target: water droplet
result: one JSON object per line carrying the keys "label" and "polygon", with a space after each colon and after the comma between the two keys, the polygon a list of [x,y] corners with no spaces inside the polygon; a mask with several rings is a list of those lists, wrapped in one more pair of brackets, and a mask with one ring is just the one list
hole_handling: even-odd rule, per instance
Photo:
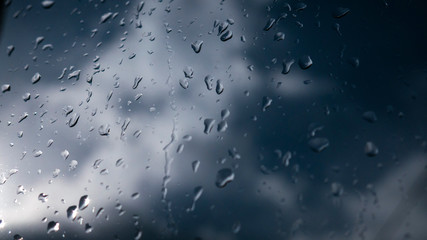
{"label": "water droplet", "polygon": [[186,78],[192,78],[194,73],[193,69],[191,68],[193,67],[187,66],[183,69],[184,75]]}
{"label": "water droplet", "polygon": [[26,192],[26,190],[23,185],[19,185],[17,188],[17,192],[18,196],[20,194],[25,194]]}
{"label": "water droplet", "polygon": [[264,96],[262,100],[262,111],[266,111],[266,109],[270,107],[272,103],[272,99],[266,96]]}
{"label": "water droplet", "polygon": [[10,91],[11,87],[10,88],[10,84],[3,84],[1,87],[1,91],[4,93]]}
{"label": "water droplet", "polygon": [[65,149],[65,151],[64,149],[61,153],[61,155],[65,161],[67,159],[69,155],[69,151]]}
{"label": "water droplet", "polygon": [[308,141],[308,144],[311,150],[315,152],[321,152],[327,148],[328,146],[329,148],[329,141],[327,138],[323,138],[317,137],[315,138],[313,138]]}
{"label": "water droplet", "polygon": [[98,133],[102,136],[108,136],[110,133],[110,128],[109,124],[105,124],[101,125],[98,129]]}
{"label": "water droplet", "polygon": [[289,166],[291,158],[292,158],[292,153],[289,151],[287,151],[284,155],[282,159],[282,163],[286,166]]}
{"label": "water droplet", "polygon": [[7,48],[7,55],[10,56],[11,56],[11,55],[13,52],[15,48],[13,45],[9,45]]}
{"label": "water droplet", "polygon": [[376,112],[371,111],[368,111],[364,112],[362,116],[364,120],[366,120],[368,122],[373,123],[377,121],[377,117],[375,113]]}
{"label": "water droplet", "polygon": [[204,80],[205,83],[208,90],[212,90],[213,88],[213,80],[214,80],[212,76],[211,75],[207,75]]}
{"label": "water droplet", "polygon": [[31,80],[32,84],[34,84],[38,82],[41,78],[41,76],[38,72],[34,74]]}
{"label": "water droplet", "polygon": [[94,170],[95,169],[98,169],[100,164],[101,164],[102,161],[103,163],[103,159],[96,159],[93,165]]}
{"label": "water droplet", "polygon": [[300,68],[304,70],[307,69],[312,66],[313,63],[311,57],[308,55],[306,55],[302,57],[299,60],[299,64]]}
{"label": "water droplet", "polygon": [[70,164],[69,165],[69,171],[75,170],[77,168],[78,162],[77,160],[71,160]]}
{"label": "water droplet", "polygon": [[40,150],[36,151],[35,151],[33,155],[35,157],[39,157],[44,153]]}
{"label": "water droplet", "polygon": [[213,119],[208,118],[204,120],[204,132],[205,134],[209,134],[211,131],[215,123],[215,120]]}
{"label": "water droplet", "polygon": [[139,198],[140,196],[141,195],[137,192],[136,192],[132,194],[131,196],[132,200],[133,198],[134,200]]}
{"label": "water droplet", "polygon": [[100,208],[96,214],[96,218],[97,218],[101,215],[103,214],[104,210],[104,208]]}
{"label": "water droplet", "polygon": [[237,221],[237,222],[234,223],[232,227],[232,232],[235,234],[239,233],[241,229],[241,223]]}
{"label": "water droplet", "polygon": [[221,22],[220,24],[219,22],[218,28],[218,32],[217,36],[219,36],[228,28],[229,24],[228,22]]}
{"label": "water droplet", "polygon": [[105,23],[113,14],[112,12],[108,12],[104,14],[103,14],[100,19],[100,23],[99,21],[100,25],[101,23]]}
{"label": "water droplet", "polygon": [[15,234],[13,238],[15,240],[24,240],[24,239],[21,235],[17,234]]}
{"label": "water droplet", "polygon": [[38,200],[42,202],[43,203],[47,202],[48,200],[48,195],[43,193],[40,193],[38,197]]}
{"label": "water droplet", "polygon": [[89,200],[88,195],[85,195],[81,197],[79,201],[79,209],[82,210],[86,209],[88,206],[90,202],[90,198]]}
{"label": "water droplet", "polygon": [[219,96],[224,90],[224,87],[221,81],[221,80],[218,79],[217,81],[216,88],[216,92]]}
{"label": "water droplet", "polygon": [[277,32],[274,36],[274,40],[276,41],[280,41],[285,39],[285,34],[282,32]]}
{"label": "water droplet", "polygon": [[332,13],[333,17],[336,18],[340,18],[344,16],[350,12],[350,9],[348,8],[341,7],[337,7]]}
{"label": "water droplet", "polygon": [[52,173],[53,178],[55,178],[59,176],[60,170],[61,169],[55,169]]}
{"label": "water droplet", "polygon": [[184,144],[179,144],[177,149],[177,153],[179,154],[182,153],[182,152],[184,148]]}
{"label": "water droplet", "polygon": [[221,35],[220,40],[224,42],[230,40],[233,36],[233,34],[231,30],[227,30],[224,34]]}
{"label": "water droplet", "polygon": [[200,161],[198,160],[196,160],[192,162],[192,168],[194,173],[196,173],[197,172],[200,165]]}
{"label": "water droplet", "polygon": [[215,183],[218,188],[223,188],[229,183],[234,180],[234,173],[232,169],[228,168],[223,168],[217,172],[216,178],[216,182]]}
{"label": "water droplet", "polygon": [[184,136],[183,136],[182,140],[183,138],[183,140],[188,142],[192,140],[192,136],[190,135],[186,135]]}
{"label": "water droplet", "polygon": [[191,46],[195,53],[199,53],[201,50],[203,43],[203,41],[201,40],[197,40],[191,44]]}
{"label": "water droplet", "polygon": [[116,167],[120,167],[124,162],[125,161],[121,158],[120,158],[116,161],[115,165]]}
{"label": "water droplet", "polygon": [[180,79],[179,82],[180,85],[183,89],[187,89],[189,86],[189,80],[188,82],[187,78],[183,79]]}
{"label": "water droplet", "polygon": [[291,65],[292,66],[295,62],[295,60],[293,59],[289,59],[287,60],[283,60],[282,65],[283,65],[282,74],[286,74],[290,72]]}
{"label": "water droplet", "polygon": [[331,195],[335,197],[339,197],[343,195],[344,191],[343,187],[340,183],[334,182],[332,183],[331,184]]}
{"label": "water droplet", "polygon": [[54,221],[50,221],[47,226],[47,234],[52,233],[50,232],[55,232],[59,231],[60,227],[60,224],[59,223]]}
{"label": "water droplet", "polygon": [[295,11],[301,11],[307,8],[307,4],[306,4],[302,2],[297,2],[299,3],[296,3],[295,7]]}
{"label": "water droplet", "polygon": [[227,119],[230,115],[230,111],[228,109],[224,109],[222,110],[221,111],[221,116],[222,120],[223,120]]}
{"label": "water droplet", "polygon": [[30,101],[31,95],[31,94],[27,92],[28,93],[25,93],[22,97],[22,98],[26,103],[29,99]]}
{"label": "water droplet", "polygon": [[226,121],[225,120],[221,120],[223,121],[220,121],[217,127],[217,131],[220,132],[225,132],[228,127],[228,125]]}
{"label": "water droplet", "polygon": [[373,143],[373,142],[370,141],[366,142],[364,150],[365,154],[369,157],[373,157],[377,155],[378,155],[379,151],[378,147]]}
{"label": "water droplet", "polygon": [[271,29],[275,23],[277,21],[273,18],[270,18],[267,22],[264,28],[264,31],[267,31]]}
{"label": "water droplet", "polygon": [[68,219],[72,220],[73,222],[76,219],[78,212],[77,206],[75,205],[68,207],[66,211]]}
{"label": "water droplet", "polygon": [[142,76],[139,76],[135,77],[133,86],[131,87],[134,89],[136,89],[141,81],[142,81],[143,77]]}
{"label": "water droplet", "polygon": [[68,123],[69,127],[74,127],[78,122],[80,115],[76,113],[74,113],[72,117],[69,119]]}
{"label": "water droplet", "polygon": [[48,9],[52,7],[55,3],[54,1],[50,0],[45,0],[41,2],[42,7],[46,9]]}
{"label": "water droplet", "polygon": [[87,223],[86,222],[85,229],[85,233],[91,233],[93,229],[92,226],[91,226]]}

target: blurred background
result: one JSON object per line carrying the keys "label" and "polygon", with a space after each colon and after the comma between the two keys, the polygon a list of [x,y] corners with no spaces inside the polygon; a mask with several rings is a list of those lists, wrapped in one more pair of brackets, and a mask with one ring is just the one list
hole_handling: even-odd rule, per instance
{"label": "blurred background", "polygon": [[427,239],[427,159],[427,119],[426,2],[421,0],[404,1],[390,0],[361,1],[197,0],[116,1],[112,0],[34,1],[3,0],[1,5],[0,32],[0,239],[215,239],[224,240],[247,239],[371,239],[376,240]]}

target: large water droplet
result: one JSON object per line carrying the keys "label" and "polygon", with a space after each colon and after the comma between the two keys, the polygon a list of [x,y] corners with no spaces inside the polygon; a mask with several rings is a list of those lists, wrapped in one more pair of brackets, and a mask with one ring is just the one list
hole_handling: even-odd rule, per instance
{"label": "large water droplet", "polygon": [[300,68],[304,70],[307,69],[312,66],[313,62],[310,56],[308,55],[304,55],[306,56],[302,56],[299,60],[299,64]]}
{"label": "large water droplet", "polygon": [[216,88],[216,93],[219,95],[220,94],[224,91],[224,87],[221,81],[221,80],[218,79],[217,81]]}
{"label": "large water droplet", "polygon": [[225,132],[228,127],[227,121],[223,120],[221,121],[220,121],[217,127],[217,131],[220,132]]}
{"label": "large water droplet", "polygon": [[197,40],[191,44],[191,46],[195,53],[199,53],[201,50],[203,43],[203,41],[201,40]]}
{"label": "large water droplet", "polygon": [[207,75],[204,80],[205,83],[208,90],[212,90],[213,88],[213,82],[214,78],[210,75]]}
{"label": "large water droplet", "polygon": [[326,149],[329,145],[329,140],[327,138],[323,138],[317,137],[309,140],[308,144],[311,150],[315,152],[320,152]]}
{"label": "large water droplet", "polygon": [[213,119],[208,118],[204,120],[204,132],[205,134],[209,134],[211,131],[215,123],[215,120]]}
{"label": "large water droplet", "polygon": [[286,74],[290,72],[291,65],[292,66],[295,62],[295,60],[293,59],[286,59],[288,60],[283,60],[282,65],[283,65],[282,74]]}
{"label": "large water droplet", "polygon": [[74,127],[78,122],[80,115],[76,113],[74,113],[72,117],[69,119],[68,123],[69,127]]}
{"label": "large water droplet", "polygon": [[216,182],[215,183],[218,188],[222,188],[226,186],[229,183],[234,180],[234,173],[232,169],[228,168],[223,168],[217,172],[216,178]]}
{"label": "large water droplet", "polygon": [[78,212],[77,206],[75,205],[68,207],[67,210],[66,209],[68,219],[72,220],[73,222],[76,219]]}
{"label": "large water droplet", "polygon": [[55,232],[59,231],[60,227],[60,224],[59,223],[54,221],[50,221],[47,226],[47,234],[52,233],[50,232]]}
{"label": "large water droplet", "polygon": [[90,202],[90,200],[88,196],[89,195],[85,195],[81,197],[79,201],[79,209],[82,210],[86,209],[88,206]]}

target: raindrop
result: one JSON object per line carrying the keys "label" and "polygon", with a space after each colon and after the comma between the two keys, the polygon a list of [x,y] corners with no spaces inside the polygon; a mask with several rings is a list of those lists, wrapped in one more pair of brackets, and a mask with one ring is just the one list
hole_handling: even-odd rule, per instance
{"label": "raindrop", "polygon": [[38,82],[41,78],[41,76],[38,72],[34,74],[31,80],[32,84],[34,84]]}
{"label": "raindrop", "polygon": [[50,221],[47,226],[47,234],[52,233],[50,232],[55,232],[59,231],[60,225],[59,223],[54,221]]}
{"label": "raindrop", "polygon": [[369,157],[373,157],[377,155],[378,155],[379,151],[378,147],[373,143],[373,142],[370,141],[366,142],[364,150],[365,154]]}
{"label": "raindrop", "polygon": [[307,69],[312,66],[313,63],[311,57],[307,55],[304,56],[299,59],[299,64],[300,68],[304,70]]}
{"label": "raindrop", "polygon": [[220,121],[217,127],[217,131],[220,132],[225,132],[228,127],[228,125],[226,121],[225,120],[221,120],[223,121]]}
{"label": "raindrop", "polygon": [[196,173],[197,172],[200,165],[200,161],[198,160],[196,160],[192,162],[192,168],[194,173]]}
{"label": "raindrop", "polygon": [[78,122],[80,115],[76,113],[74,113],[72,117],[69,119],[68,123],[69,127],[74,127]]}
{"label": "raindrop", "polygon": [[279,32],[274,35],[274,40],[276,41],[280,41],[285,39],[285,34],[283,32]]}
{"label": "raindrop", "polygon": [[237,221],[237,222],[234,223],[232,227],[232,232],[235,234],[239,233],[241,229],[241,223]]}
{"label": "raindrop", "polygon": [[15,240],[24,240],[24,239],[21,235],[17,234],[15,234],[13,238]]}
{"label": "raindrop", "polygon": [[25,93],[22,97],[22,98],[26,103],[29,99],[30,101],[31,95],[31,94],[27,92],[28,93]]}
{"label": "raindrop", "polygon": [[228,168],[223,168],[217,172],[215,185],[219,188],[223,188],[229,183],[234,180],[234,173],[232,169]]}
{"label": "raindrop", "polygon": [[340,18],[344,16],[350,12],[350,9],[348,8],[341,7],[337,7],[332,13],[333,17],[336,18]]}
{"label": "raindrop", "polygon": [[266,111],[266,109],[270,107],[272,103],[272,99],[266,96],[264,96],[262,100],[262,111]]}
{"label": "raindrop", "polygon": [[307,6],[306,4],[302,2],[298,2],[295,6],[295,11],[300,11],[304,10]]}
{"label": "raindrop", "polygon": [[227,119],[230,115],[230,111],[228,109],[224,109],[222,110],[221,111],[221,116],[222,120],[223,120]]}
{"label": "raindrop", "polygon": [[190,135],[186,135],[184,136],[183,136],[182,140],[183,138],[183,140],[188,142],[192,140],[192,136]]}
{"label": "raindrop", "polygon": [[218,27],[218,32],[217,36],[220,36],[224,31],[225,33],[225,29],[226,31],[229,25],[229,23],[227,22],[221,22]]}
{"label": "raindrop", "polygon": [[26,192],[26,190],[23,185],[19,185],[17,189],[17,193],[18,195],[21,194],[25,194]]}
{"label": "raindrop", "polygon": [[203,43],[203,41],[201,40],[197,40],[191,44],[191,46],[195,53],[199,53],[201,50]]}
{"label": "raindrop", "polygon": [[35,157],[39,157],[44,153],[40,150],[36,151],[35,151],[33,155]]}
{"label": "raindrop", "polygon": [[286,74],[290,72],[291,65],[292,66],[295,62],[295,60],[293,59],[289,59],[287,60],[283,60],[282,64],[283,66],[282,74]]}
{"label": "raindrop", "polygon": [[113,14],[112,12],[108,12],[104,14],[103,14],[100,19],[100,23],[99,21],[100,25],[101,23],[105,23]]}
{"label": "raindrop", "polygon": [[219,96],[224,90],[224,87],[221,81],[221,80],[218,79],[217,81],[216,88],[216,92]]}
{"label": "raindrop", "polygon": [[180,79],[179,82],[180,86],[184,89],[187,89],[189,86],[189,82],[186,78],[184,79]]}
{"label": "raindrop", "polygon": [[13,45],[9,45],[7,48],[7,55],[10,56],[11,56],[11,55],[15,48]]}
{"label": "raindrop", "polygon": [[194,73],[192,67],[188,66],[187,66],[183,69],[184,75],[186,78],[192,78]]}
{"label": "raindrop", "polygon": [[68,207],[66,211],[68,219],[72,220],[73,222],[76,219],[78,212],[77,206],[75,205]]}
{"label": "raindrop", "polygon": [[110,133],[110,128],[109,124],[105,124],[101,125],[98,129],[98,133],[102,136],[108,136]]}
{"label": "raindrop", "polygon": [[215,123],[215,120],[213,119],[208,118],[204,120],[204,132],[205,134],[209,134],[211,131]]}
{"label": "raindrop", "polygon": [[50,0],[45,0],[41,2],[42,7],[46,9],[48,9],[52,7],[55,3],[54,1]]}
{"label": "raindrop", "polygon": [[271,29],[275,23],[277,21],[273,18],[270,18],[267,22],[264,28],[264,31],[267,31]]}
{"label": "raindrop", "polygon": [[375,113],[376,112],[371,111],[368,111],[364,112],[362,116],[364,120],[366,120],[368,122],[373,123],[377,121],[377,117]]}
{"label": "raindrop", "polygon": [[43,203],[47,202],[48,200],[48,195],[43,193],[40,193],[38,196],[38,200],[42,202]]}
{"label": "raindrop", "polygon": [[139,76],[135,77],[133,86],[131,87],[134,89],[136,89],[143,78],[142,76]]}
{"label": "raindrop", "polygon": [[77,165],[78,165],[78,161],[76,160],[72,160],[69,165],[69,171],[71,171],[75,169],[76,169]]}
{"label": "raindrop", "polygon": [[67,159],[69,155],[69,151],[65,149],[65,151],[64,149],[61,153],[61,155],[65,161]]}
{"label": "raindrop", "polygon": [[292,153],[289,151],[287,151],[284,155],[282,159],[282,163],[286,166],[289,166],[291,158],[292,158]]}
{"label": "raindrop", "polygon": [[86,209],[88,206],[90,202],[90,198],[89,200],[88,195],[85,195],[81,197],[79,201],[79,209],[82,210]]}
{"label": "raindrop", "polygon": [[334,182],[332,183],[331,184],[331,195],[334,197],[339,197],[343,195],[344,191],[343,187],[340,183]]}
{"label": "raindrop", "polygon": [[329,140],[326,138],[325,138],[315,137],[317,138],[313,138],[308,141],[308,144],[311,150],[315,152],[321,152],[326,149],[329,145]]}
{"label": "raindrop", "polygon": [[233,36],[233,34],[231,30],[227,30],[224,34],[221,35],[220,40],[224,42],[230,40]]}
{"label": "raindrop", "polygon": [[92,226],[91,226],[87,223],[86,222],[85,229],[85,233],[91,233],[93,229]]}
{"label": "raindrop", "polygon": [[132,194],[131,196],[132,200],[133,198],[134,200],[139,198],[140,196],[141,195],[137,192],[136,192]]}
{"label": "raindrop", "polygon": [[212,90],[213,88],[213,80],[214,80],[212,76],[211,75],[207,75],[204,80],[205,83],[208,90]]}
{"label": "raindrop", "polygon": [[116,161],[115,165],[116,167],[120,167],[124,162],[125,161],[121,158],[120,158]]}
{"label": "raindrop", "polygon": [[101,215],[103,214],[104,210],[104,208],[100,208],[96,214],[96,218],[97,218]]}
{"label": "raindrop", "polygon": [[184,144],[179,144],[176,152],[179,154],[182,153],[182,152],[184,148]]}
{"label": "raindrop", "polygon": [[10,91],[11,87],[10,88],[10,84],[3,84],[1,87],[1,91],[4,93],[8,91]]}

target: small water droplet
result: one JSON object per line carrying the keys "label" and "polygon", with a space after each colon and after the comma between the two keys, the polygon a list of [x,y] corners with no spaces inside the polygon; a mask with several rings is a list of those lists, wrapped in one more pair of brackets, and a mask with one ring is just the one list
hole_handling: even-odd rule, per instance
{"label": "small water droplet", "polygon": [[232,232],[235,234],[239,233],[241,229],[241,223],[237,221],[237,222],[234,223],[232,227]]}
{"label": "small water droplet", "polygon": [[222,120],[223,120],[227,119],[230,115],[230,111],[228,109],[224,109],[222,110],[221,111],[221,116]]}
{"label": "small water droplet", "polygon": [[285,39],[285,34],[282,32],[277,32],[274,36],[274,40],[276,41],[280,41]]}
{"label": "small water droplet", "polygon": [[224,120],[223,120],[219,122],[217,127],[217,131],[220,132],[225,132],[228,127],[228,125],[226,121]]}
{"label": "small water droplet", "polygon": [[369,157],[375,157],[377,154],[378,156],[379,150],[378,148],[373,142],[369,141],[367,142],[366,142],[364,150],[365,154]]}
{"label": "small water droplet", "polygon": [[109,124],[105,124],[101,125],[98,129],[98,133],[102,136],[108,136],[110,133],[110,128]]}
{"label": "small water droplet", "polygon": [[191,46],[193,50],[195,53],[199,53],[201,50],[203,43],[203,41],[201,40],[197,40],[191,44]]}
{"label": "small water droplet", "polygon": [[10,88],[10,84],[3,84],[1,87],[1,91],[4,93],[10,91],[11,87]]}
{"label": "small water droplet", "polygon": [[295,60],[293,59],[286,59],[288,60],[283,60],[282,65],[283,65],[282,74],[286,74],[290,72],[291,67],[295,62]]}
{"label": "small water droplet", "polygon": [[76,113],[74,113],[72,117],[69,119],[68,123],[69,127],[74,127],[78,122],[80,115]]}
{"label": "small water droplet", "polygon": [[192,162],[192,168],[194,173],[196,173],[197,172],[200,165],[200,161],[198,160],[196,160]]}
{"label": "small water droplet", "polygon": [[308,141],[308,144],[311,150],[315,152],[321,152],[327,148],[328,146],[329,148],[329,141],[327,138],[323,138],[317,137],[315,138],[313,138]]}
{"label": "small water droplet", "polygon": [[179,82],[180,85],[183,89],[187,89],[189,86],[189,82],[187,78],[183,78],[185,79],[180,79]]}
{"label": "small water droplet", "polygon": [[15,240],[24,240],[24,239],[21,235],[17,234],[15,234],[13,238]]}
{"label": "small water droplet", "polygon": [[43,203],[47,202],[48,200],[48,195],[43,193],[40,193],[38,197],[38,200],[42,202]]}
{"label": "small water droplet", "polygon": [[99,21],[100,25],[101,23],[105,23],[113,14],[112,12],[108,12],[104,14],[103,14],[100,19],[100,23]]}
{"label": "small water droplet", "polygon": [[86,222],[85,229],[85,233],[91,233],[93,229],[92,226],[91,226],[87,223]]}
{"label": "small water droplet", "polygon": [[69,155],[69,151],[65,149],[65,151],[64,149],[61,153],[61,155],[65,161],[67,159]]}
{"label": "small water droplet", "polygon": [[39,157],[44,153],[40,150],[36,151],[35,151],[33,155],[35,157]]}
{"label": "small water droplet", "polygon": [[48,9],[52,7],[55,3],[54,1],[50,0],[45,0],[41,2],[42,7],[46,9]]}
{"label": "small water droplet", "polygon": [[363,119],[367,121],[368,122],[373,123],[377,121],[377,117],[375,113],[376,112],[371,111],[367,111],[362,114]]}
{"label": "small water droplet", "polygon": [[134,89],[136,89],[141,81],[142,81],[143,77],[142,76],[139,76],[135,77],[133,86],[131,87]]}
{"label": "small water droplet", "polygon": [[192,78],[194,73],[193,69],[191,68],[193,67],[187,66],[183,69],[184,75],[186,78]]}
{"label": "small water droplet", "polygon": [[54,221],[50,221],[47,226],[47,234],[54,232],[55,232],[59,231],[60,227],[60,224],[59,223]]}
{"label": "small water droplet", "polygon": [[266,96],[264,96],[262,100],[262,111],[266,111],[266,109],[270,107],[272,103],[272,99]]}
{"label": "small water droplet", "polygon": [[205,83],[208,90],[212,90],[213,88],[213,82],[214,78],[210,75],[207,75],[204,80]]}
{"label": "small water droplet", "polygon": [[266,23],[265,28],[264,26],[264,31],[267,31],[271,29],[275,23],[277,21],[273,18],[270,18]]}
{"label": "small water droplet", "polygon": [[9,45],[8,47],[7,45],[7,55],[10,56],[11,56],[11,55],[13,52],[15,48],[13,45]]}
{"label": "small water droplet", "polygon": [[221,81],[221,80],[218,79],[217,81],[216,88],[216,92],[219,96],[224,90],[224,87]]}
{"label": "small water droplet", "polygon": [[41,78],[41,76],[38,72],[34,74],[31,80],[32,84],[34,84],[38,82]]}
{"label": "small water droplet", "polygon": [[350,9],[348,8],[342,7],[338,7],[332,12],[332,16],[335,18],[340,18],[344,16],[350,12]]}
{"label": "small water droplet", "polygon": [[223,168],[217,172],[216,178],[216,182],[215,183],[218,188],[223,188],[229,183],[234,180],[234,173],[232,169],[228,168]]}

